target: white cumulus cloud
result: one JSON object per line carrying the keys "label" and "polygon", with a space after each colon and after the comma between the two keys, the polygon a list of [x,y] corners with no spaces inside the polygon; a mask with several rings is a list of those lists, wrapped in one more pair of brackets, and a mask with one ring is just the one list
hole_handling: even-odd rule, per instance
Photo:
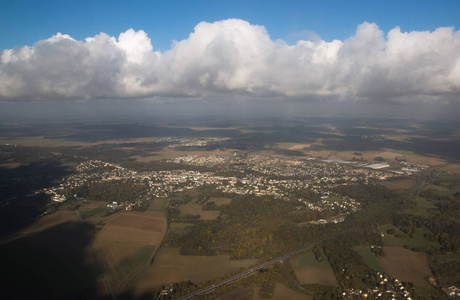
{"label": "white cumulus cloud", "polygon": [[174,43],[169,51],[155,52],[152,42],[145,32],[130,29],[114,38],[104,33],[79,41],[60,33],[46,40],[39,41],[32,46],[2,50],[0,64],[0,98],[5,100],[123,98],[163,96],[161,97],[216,97],[220,95],[271,96],[305,98],[326,96],[344,100],[357,100],[404,102],[458,101],[460,94],[460,32],[450,28],[439,28],[432,32],[426,31],[402,32],[398,26],[386,34],[380,30],[376,24],[364,23],[359,25],[355,34],[346,40],[323,41],[318,36],[312,41],[300,40],[294,45],[289,45],[281,40],[273,41],[263,26],[253,25],[243,20],[230,19],[212,23],[200,22],[188,38]]}

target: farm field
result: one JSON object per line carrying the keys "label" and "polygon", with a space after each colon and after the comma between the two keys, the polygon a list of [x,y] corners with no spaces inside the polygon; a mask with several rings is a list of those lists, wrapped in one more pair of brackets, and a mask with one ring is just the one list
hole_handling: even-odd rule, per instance
{"label": "farm field", "polygon": [[[418,155],[411,151],[403,151],[395,149],[383,149],[379,151],[375,150],[359,151],[343,151],[331,149],[316,149],[319,147],[327,147],[325,143],[329,139],[323,139],[321,138],[310,144],[300,143],[276,143],[275,148],[286,150],[299,151],[309,156],[317,158],[324,158],[342,160],[348,160],[357,159],[372,162],[377,157],[381,157],[387,161],[392,162],[396,162],[396,159],[404,159],[409,162],[431,166],[438,166],[446,163],[446,161],[441,158],[436,156]],[[460,167],[457,166],[445,167],[455,172],[460,172]],[[337,140],[337,138],[333,138],[329,140]]]}
{"label": "farm field", "polygon": [[[439,243],[435,242],[428,241],[423,235],[427,231],[418,227],[415,231],[414,237],[410,238],[409,236],[393,225],[388,224],[384,225],[378,227],[379,231],[384,234],[383,241],[385,246],[390,247],[403,247],[405,246],[411,248],[427,247],[430,246],[439,247]],[[395,231],[394,235],[386,233],[388,229],[394,229]]]}
{"label": "farm field", "polygon": [[296,277],[301,284],[320,284],[325,285],[338,286],[338,284],[332,269],[326,257],[322,254],[323,259],[321,263],[316,260],[313,252],[308,252],[308,253],[298,256],[291,258],[290,262],[295,272]]}
{"label": "farm field", "polygon": [[232,200],[232,198],[222,198],[216,197],[212,197],[206,202],[213,202],[218,206],[229,205]]}
{"label": "farm field", "polygon": [[0,164],[0,168],[13,169],[18,167],[21,166],[21,163],[13,162],[9,163],[6,163]]}
{"label": "farm field", "polygon": [[129,287],[135,296],[141,295],[145,293],[150,292],[164,284],[173,283],[190,280],[194,283],[198,283],[224,276],[230,273],[238,271],[241,268],[245,268],[255,264],[257,259],[230,260],[228,256],[223,255],[213,256],[186,256],[180,255],[178,248],[161,248],[157,251],[153,263],[146,268],[142,273]]}
{"label": "farm field", "polygon": [[162,214],[154,211],[148,211],[144,213],[123,211],[110,218],[102,229],[96,236],[94,244],[106,268],[110,278],[112,286],[116,287],[116,291],[120,292],[131,279],[134,276],[147,265],[154,253],[161,243],[166,231],[166,219]]}
{"label": "farm field", "polygon": [[44,296],[48,299],[95,299],[107,296],[106,291],[101,279],[101,275],[89,246],[89,240],[80,222],[72,211],[59,211],[51,215],[42,218],[16,235],[14,239],[5,240],[0,243],[0,255],[2,259],[2,270],[0,277],[3,287],[10,287],[2,292],[3,299],[40,299]]}
{"label": "farm field", "polygon": [[256,299],[255,297],[254,288],[248,287],[241,287],[241,286],[221,296],[216,298],[216,300],[231,300],[235,299],[246,300],[251,300]]}
{"label": "farm field", "polygon": [[354,248],[360,255],[363,259],[366,264],[373,269],[380,272],[384,272],[384,270],[380,263],[378,259],[371,250],[367,247],[354,247]]}
{"label": "farm field", "polygon": [[446,161],[441,158],[433,156],[426,156],[418,155],[415,155],[411,156],[404,157],[408,162],[412,163],[421,164],[429,166],[437,166],[442,165],[446,163]]}
{"label": "farm field", "polygon": [[418,196],[412,199],[415,201],[417,205],[413,208],[407,209],[406,212],[407,213],[420,216],[430,217],[434,216],[432,212],[439,212],[438,208],[431,202],[426,199]]}
{"label": "farm field", "polygon": [[81,215],[86,218],[98,215],[109,210],[109,208],[107,208],[107,202],[101,201],[92,201],[86,200],[82,202],[81,201],[79,209],[78,210],[80,214]]}
{"label": "farm field", "polygon": [[[241,300],[255,300],[266,299],[259,297],[260,287],[247,288],[239,287],[232,291],[220,297],[215,299],[222,300],[232,300],[236,299]],[[290,289],[284,285],[280,283],[276,282],[273,297],[269,299],[278,300],[312,300],[313,298],[307,295],[299,293]]]}
{"label": "farm field", "polygon": [[[274,294],[272,299],[275,300],[312,300],[313,298],[307,295],[302,294],[297,292],[290,289],[284,285],[276,281]],[[255,299],[263,299],[259,297],[258,297]]]}
{"label": "farm field", "polygon": [[440,169],[440,170],[454,173],[460,173],[460,164],[449,164],[445,166]]}
{"label": "farm field", "polygon": [[414,180],[409,178],[405,178],[407,179],[395,180],[389,180],[381,182],[381,184],[389,189],[397,190],[398,189],[412,189],[415,187]]}
{"label": "farm field", "polygon": [[164,198],[156,198],[152,200],[151,199],[149,207],[147,209],[148,212],[154,211],[157,212],[163,212],[166,207],[168,204],[168,199]]}
{"label": "farm field", "polygon": [[384,247],[385,257],[379,257],[380,263],[390,276],[406,282],[413,282],[416,287],[429,287],[429,284],[424,277],[433,276],[428,265],[427,259],[424,253],[414,252],[403,248],[393,247]]}

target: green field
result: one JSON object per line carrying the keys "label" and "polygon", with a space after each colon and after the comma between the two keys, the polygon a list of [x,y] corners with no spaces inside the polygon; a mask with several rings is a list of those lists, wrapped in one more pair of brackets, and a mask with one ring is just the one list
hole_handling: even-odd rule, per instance
{"label": "green field", "polygon": [[409,214],[411,214],[419,216],[431,217],[434,215],[429,211],[437,211],[437,207],[431,202],[424,198],[420,197],[415,197],[413,200],[417,203],[416,207],[414,208],[407,209],[405,212]]}
{"label": "green field", "polygon": [[332,269],[327,259],[323,253],[321,253],[322,257],[322,262],[317,261],[313,252],[309,252],[293,258],[289,261],[295,272],[296,277],[301,284],[318,284],[332,286],[337,286],[338,284]]}
{"label": "green field", "polygon": [[330,266],[324,254],[322,252],[322,260],[321,262],[317,261],[315,257],[313,252],[309,252],[307,253],[302,255],[295,258],[294,259],[298,262],[298,266],[299,268],[308,267],[314,267],[322,269],[326,269],[330,268]]}
{"label": "green field", "polygon": [[[387,223],[386,225],[382,225],[378,227],[379,231],[384,234],[383,240],[385,247],[403,247],[405,246],[409,248],[419,248],[432,246],[439,247],[439,244],[436,242],[431,242],[425,239],[423,235],[427,232],[426,229],[418,228],[416,230],[413,238],[411,238],[406,234],[396,227]],[[389,229],[395,229],[395,234],[393,235],[388,234],[387,231]],[[402,237],[396,237],[396,235],[400,236]]]}
{"label": "green field", "polygon": [[147,210],[152,211],[156,211],[163,212],[166,207],[167,207],[169,200],[165,198],[156,198],[150,201],[150,203],[149,208],[148,206]]}
{"label": "green field", "polygon": [[383,273],[385,271],[384,270],[377,258],[371,250],[367,247],[354,247],[354,248],[360,255],[368,266],[375,270]]}
{"label": "green field", "polygon": [[108,210],[109,209],[105,206],[100,206],[102,207],[92,208],[94,209],[85,210],[84,208],[80,210],[82,216],[87,217],[89,217],[97,215],[102,213]]}

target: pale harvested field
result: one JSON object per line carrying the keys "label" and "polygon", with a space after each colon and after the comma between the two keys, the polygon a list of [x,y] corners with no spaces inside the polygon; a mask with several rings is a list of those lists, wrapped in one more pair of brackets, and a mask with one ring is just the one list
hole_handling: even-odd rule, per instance
{"label": "pale harvested field", "polygon": [[447,162],[442,159],[437,157],[425,156],[415,155],[411,155],[413,156],[405,156],[404,158],[409,162],[413,163],[426,165],[431,166],[435,166],[442,165],[446,163]]}
{"label": "pale harvested field", "polygon": [[395,181],[387,181],[381,182],[382,185],[390,189],[412,189],[415,187],[414,182],[412,179],[406,178],[408,179],[404,179]]}
{"label": "pale harvested field", "polygon": [[428,263],[425,254],[408,250],[408,249],[392,247],[384,247],[385,257],[379,257],[380,263],[390,276],[406,282],[413,282],[416,287],[427,287],[431,285],[423,278],[429,276],[433,276],[428,266]]}
{"label": "pale harvested field", "polygon": [[195,283],[198,283],[224,276],[230,273],[238,271],[241,267],[248,267],[255,264],[258,261],[254,259],[236,260],[230,260],[228,256],[221,255],[215,256],[183,256],[179,254],[179,248],[160,248],[156,254],[153,263],[146,268],[140,276],[131,284],[130,288],[136,296],[142,295],[143,293],[150,292],[164,284],[190,280]]}
{"label": "pale harvested field", "polygon": [[179,207],[181,215],[187,215],[185,214],[196,215],[200,215],[201,220],[214,220],[220,215],[220,211],[202,211],[202,205],[195,205],[191,203],[185,205],[183,205]]}
{"label": "pale harvested field", "polygon": [[21,163],[13,162],[12,163],[8,163],[0,164],[0,168],[2,168],[13,169],[18,167],[21,166]]}
{"label": "pale harvested field", "polygon": [[446,171],[454,173],[460,173],[460,164],[450,164],[446,166],[441,168],[440,170],[445,171]]}
{"label": "pale harvested field", "polygon": [[302,150],[305,148],[309,148],[311,145],[312,144],[294,143],[276,143],[275,148],[285,149],[292,150]]}
{"label": "pale harvested field", "polygon": [[214,202],[217,206],[228,205],[233,200],[230,198],[222,198],[212,197],[207,201],[210,202]]}
{"label": "pale harvested field", "polygon": [[312,145],[310,144],[298,144],[294,145],[288,148],[288,150],[302,150],[307,149]]}

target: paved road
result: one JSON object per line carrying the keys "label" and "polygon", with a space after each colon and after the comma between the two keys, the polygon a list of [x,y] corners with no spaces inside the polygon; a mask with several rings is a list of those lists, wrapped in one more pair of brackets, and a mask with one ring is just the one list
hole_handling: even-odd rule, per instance
{"label": "paved road", "polygon": [[295,251],[272,260],[242,273],[238,274],[234,276],[223,280],[217,283],[212,285],[196,291],[190,294],[183,297],[179,298],[179,300],[183,300],[188,299],[206,294],[223,285],[231,283],[248,276],[254,273],[267,268],[270,266],[296,255],[305,251],[311,249],[317,245],[322,243],[325,240],[322,240],[308,246]]}

